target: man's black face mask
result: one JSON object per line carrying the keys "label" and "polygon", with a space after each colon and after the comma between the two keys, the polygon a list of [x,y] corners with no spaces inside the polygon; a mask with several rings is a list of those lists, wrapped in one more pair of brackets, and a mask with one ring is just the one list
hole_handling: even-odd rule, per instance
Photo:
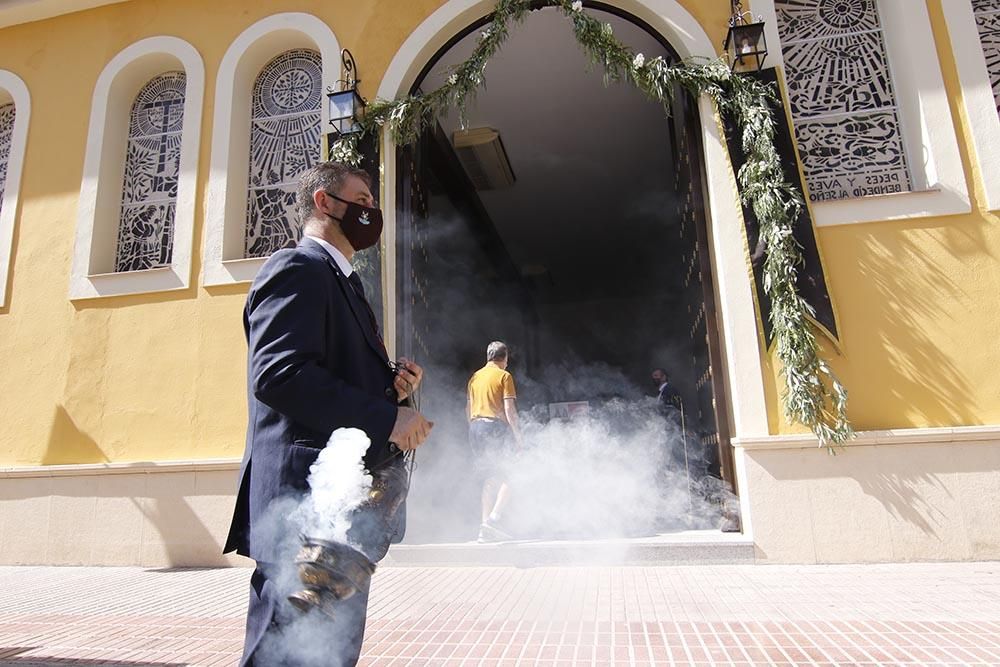
{"label": "man's black face mask", "polygon": [[325,214],[340,223],[341,230],[355,251],[360,251],[374,246],[380,238],[383,228],[383,219],[381,210],[377,207],[371,208],[345,200],[327,191],[323,191],[329,196],[348,205],[342,219],[329,214]]}

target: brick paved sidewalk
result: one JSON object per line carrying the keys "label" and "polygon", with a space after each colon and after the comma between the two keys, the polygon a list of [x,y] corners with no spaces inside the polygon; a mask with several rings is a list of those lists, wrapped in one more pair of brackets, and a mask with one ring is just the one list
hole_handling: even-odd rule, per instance
{"label": "brick paved sidewalk", "polygon": [[[363,665],[459,665],[858,665],[899,664],[1000,665],[1000,562],[858,566],[744,566],[477,568],[382,568],[375,576]],[[0,665],[23,667],[38,665],[165,667],[177,665],[234,665],[240,653],[248,570],[148,570],[137,568],[72,568],[0,567]]]}

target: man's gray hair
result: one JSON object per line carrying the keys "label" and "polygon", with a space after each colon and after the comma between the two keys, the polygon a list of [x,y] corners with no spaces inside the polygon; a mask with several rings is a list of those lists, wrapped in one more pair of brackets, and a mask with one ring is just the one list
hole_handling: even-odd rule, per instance
{"label": "man's gray hair", "polygon": [[314,165],[299,176],[296,203],[296,214],[299,222],[303,224],[313,215],[316,209],[313,197],[316,191],[322,189],[339,195],[344,184],[350,176],[358,177],[371,188],[371,177],[366,171],[333,161],[328,161]]}
{"label": "man's gray hair", "polygon": [[508,348],[506,344],[500,341],[494,341],[489,344],[487,348],[487,361],[502,361],[508,357]]}

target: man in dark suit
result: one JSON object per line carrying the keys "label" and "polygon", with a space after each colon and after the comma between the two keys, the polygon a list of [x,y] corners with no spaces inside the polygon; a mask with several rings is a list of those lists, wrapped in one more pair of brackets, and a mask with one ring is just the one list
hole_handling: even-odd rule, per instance
{"label": "man in dark suit", "polygon": [[654,385],[657,387],[657,399],[660,406],[664,413],[677,421],[679,425],[682,400],[680,394],[669,380],[669,376],[666,370],[662,368],[655,368],[650,375]]}
{"label": "man in dark suit", "polygon": [[[289,522],[280,509],[283,499],[306,493],[309,468],[335,429],[349,426],[363,430],[372,441],[363,461],[371,471],[398,453],[414,449],[424,442],[432,425],[407,403],[422,379],[422,368],[403,358],[398,373],[390,365],[376,320],[350,262],[355,252],[375,244],[381,232],[381,213],[374,205],[368,173],[329,161],[309,169],[300,178],[295,208],[303,225],[303,238],[297,247],[276,251],[259,271],[248,294],[243,320],[248,343],[248,431],[234,516],[225,549],[256,559],[258,565],[252,576],[243,665],[302,664],[292,659],[276,659],[266,648],[280,637],[290,613],[276,572],[287,557],[288,547],[276,537]],[[339,638],[338,645],[325,647],[324,665],[355,665],[363,640],[368,587],[340,603],[330,629]],[[401,540],[405,525],[405,512],[399,512],[391,535],[385,535],[385,543]]]}

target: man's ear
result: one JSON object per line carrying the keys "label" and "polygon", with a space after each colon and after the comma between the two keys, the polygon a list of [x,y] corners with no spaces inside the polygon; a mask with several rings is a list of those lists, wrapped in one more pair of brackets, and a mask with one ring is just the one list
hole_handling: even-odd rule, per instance
{"label": "man's ear", "polygon": [[323,189],[318,189],[313,192],[313,197],[314,207],[317,212],[322,212],[322,207],[326,198],[326,196]]}

